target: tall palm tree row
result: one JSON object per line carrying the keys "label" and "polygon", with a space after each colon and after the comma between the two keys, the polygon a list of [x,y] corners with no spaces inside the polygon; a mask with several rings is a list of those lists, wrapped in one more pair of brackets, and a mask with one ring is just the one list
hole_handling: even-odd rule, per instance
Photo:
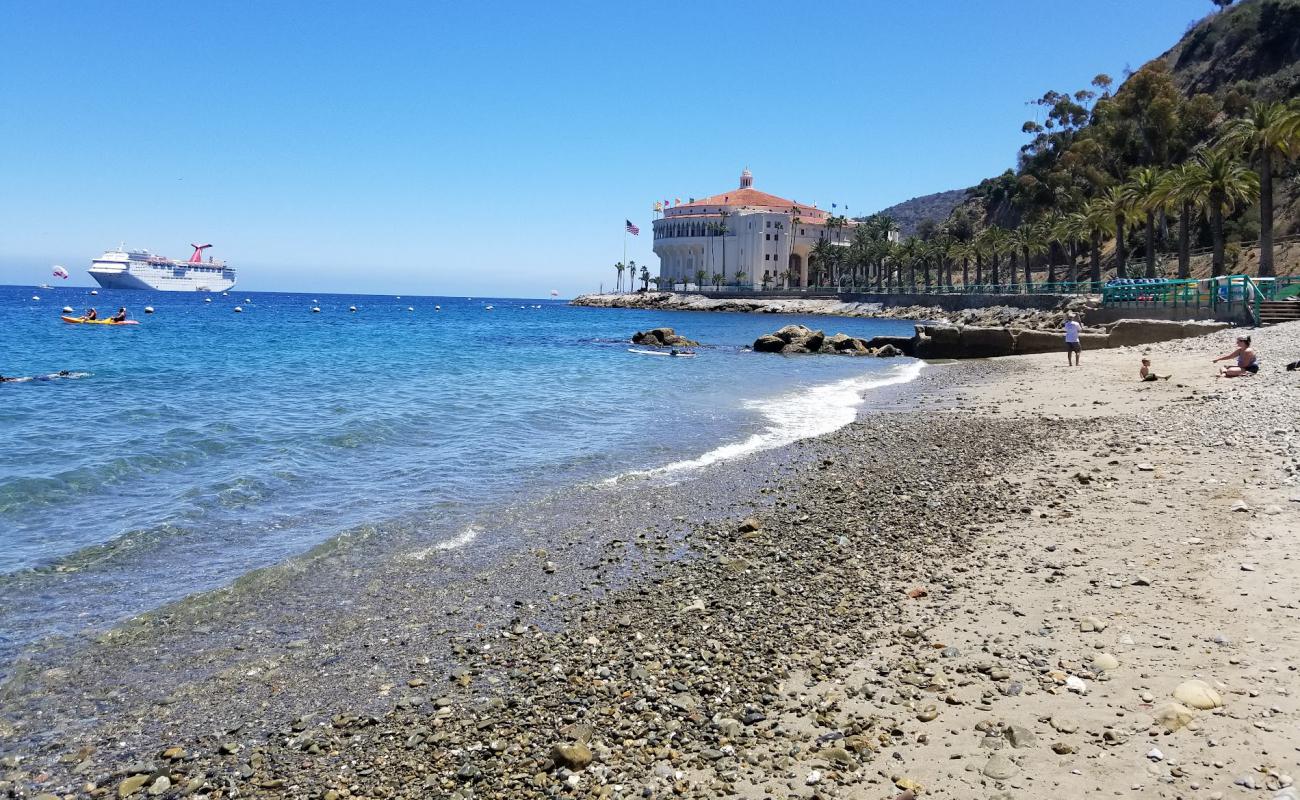
{"label": "tall palm tree row", "polygon": [[1114,235],[1116,219],[1111,202],[1103,195],[1085,202],[1082,213],[1088,233],[1089,253],[1089,278],[1095,288],[1100,285],[1102,278],[1102,248],[1106,239]]}
{"label": "tall palm tree row", "polygon": [[1178,265],[1177,276],[1183,279],[1190,278],[1190,249],[1192,228],[1205,206],[1206,200],[1203,194],[1192,162],[1186,162],[1164,173],[1159,190],[1161,202],[1164,207],[1178,210]]}
{"label": "tall palm tree row", "polygon": [[1115,241],[1116,276],[1120,278],[1128,278],[1127,265],[1128,255],[1126,241],[1126,237],[1132,206],[1128,195],[1121,186],[1111,186],[1100,196],[1106,204],[1113,219],[1113,234]]}
{"label": "tall palm tree row", "polygon": [[1273,244],[1273,169],[1280,159],[1293,160],[1300,156],[1300,101],[1288,104],[1277,102],[1254,102],[1245,115],[1228,122],[1221,138],[1221,145],[1239,150],[1258,165],[1260,213],[1260,250],[1259,275],[1266,277],[1275,275]]}
{"label": "tall palm tree row", "polygon": [[1217,277],[1224,274],[1225,261],[1224,216],[1238,207],[1252,202],[1260,196],[1260,177],[1247,167],[1227,148],[1221,146],[1202,149],[1195,155],[1190,168],[1189,185],[1196,194],[1204,197],[1209,218],[1212,240],[1212,276]]}
{"label": "tall palm tree row", "polygon": [[1157,211],[1162,210],[1162,172],[1156,168],[1148,166],[1138,168],[1131,173],[1129,181],[1118,188],[1129,211],[1144,215],[1145,242],[1145,278],[1156,278],[1155,232]]}

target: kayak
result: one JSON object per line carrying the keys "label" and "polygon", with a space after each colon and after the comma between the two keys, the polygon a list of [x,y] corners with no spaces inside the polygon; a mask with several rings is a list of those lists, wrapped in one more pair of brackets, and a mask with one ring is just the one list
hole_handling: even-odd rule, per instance
{"label": "kayak", "polygon": [[664,351],[657,351],[628,348],[629,353],[644,355],[672,357],[685,358],[690,358],[696,355],[690,352],[681,352],[675,353]]}
{"label": "kayak", "polygon": [[140,323],[136,320],[127,320],[120,322],[116,322],[109,319],[102,319],[90,320],[83,317],[75,317],[61,316],[63,322],[71,324],[115,325],[136,325]]}

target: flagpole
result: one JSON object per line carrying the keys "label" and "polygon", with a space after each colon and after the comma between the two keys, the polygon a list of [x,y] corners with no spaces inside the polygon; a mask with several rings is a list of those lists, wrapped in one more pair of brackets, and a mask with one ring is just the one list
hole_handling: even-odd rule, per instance
{"label": "flagpole", "polygon": [[623,262],[626,267],[627,263],[627,258],[626,254],[627,250],[627,237],[628,233],[626,223],[624,228],[623,247]]}

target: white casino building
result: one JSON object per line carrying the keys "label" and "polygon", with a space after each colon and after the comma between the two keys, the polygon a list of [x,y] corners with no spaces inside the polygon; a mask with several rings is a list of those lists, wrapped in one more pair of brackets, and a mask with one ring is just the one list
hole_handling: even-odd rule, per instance
{"label": "white casino building", "polygon": [[846,220],[843,228],[827,231],[826,222],[831,215],[826,211],[754,189],[752,173],[746,168],[736,190],[687,203],[664,208],[662,218],[654,220],[654,252],[660,259],[660,277],[677,288],[696,284],[698,271],[723,274],[725,286],[737,287],[737,272],[744,273],[738,288],[761,290],[767,275],[766,289],[801,288],[809,286],[809,255],[818,241],[829,237],[833,244],[847,245],[852,236],[853,221]]}

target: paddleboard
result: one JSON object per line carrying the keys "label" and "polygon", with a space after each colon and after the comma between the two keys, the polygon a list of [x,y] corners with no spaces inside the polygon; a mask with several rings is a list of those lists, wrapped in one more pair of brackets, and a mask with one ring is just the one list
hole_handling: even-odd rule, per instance
{"label": "paddleboard", "polygon": [[693,353],[680,352],[675,354],[665,351],[640,350],[642,349],[629,348],[627,352],[635,354],[657,356],[684,358],[690,358],[696,355]]}
{"label": "paddleboard", "polygon": [[115,322],[110,319],[105,319],[89,320],[82,317],[75,317],[61,316],[63,322],[71,324],[113,325],[137,325],[140,323],[136,320],[127,320],[120,322]]}

